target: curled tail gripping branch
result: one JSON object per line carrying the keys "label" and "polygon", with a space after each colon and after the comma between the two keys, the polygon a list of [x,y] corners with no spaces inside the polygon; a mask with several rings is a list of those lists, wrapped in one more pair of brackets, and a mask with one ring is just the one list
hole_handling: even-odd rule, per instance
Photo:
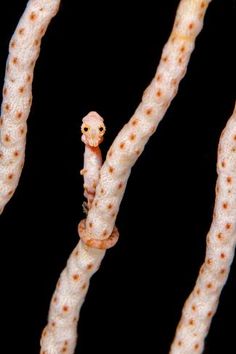
{"label": "curled tail gripping branch", "polygon": [[[104,134],[106,130],[102,117],[96,112],[92,111],[87,115],[83,118],[81,128],[82,136],[81,140],[85,143],[84,162],[84,167],[80,172],[84,177],[84,195],[88,201],[83,203],[83,208],[86,214],[90,209],[92,205],[95,195],[96,188],[98,184],[100,176],[100,171],[102,164],[102,155],[99,146],[103,139]],[[94,238],[86,229],[86,221],[85,219],[80,222],[78,229],[80,237],[87,246],[100,249],[107,249],[114,246],[118,239],[119,235],[118,231],[116,227],[114,227],[113,231],[109,237],[101,240]]]}

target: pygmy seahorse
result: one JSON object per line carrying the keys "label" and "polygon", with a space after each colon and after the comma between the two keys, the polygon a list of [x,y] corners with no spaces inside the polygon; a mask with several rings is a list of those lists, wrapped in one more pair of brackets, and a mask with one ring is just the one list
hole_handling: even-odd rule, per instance
{"label": "pygmy seahorse", "polygon": [[103,140],[103,136],[106,129],[104,124],[103,119],[97,112],[92,111],[85,116],[82,121],[83,122],[81,128],[82,135],[81,140],[85,143],[84,162],[84,167],[80,172],[84,179],[84,195],[87,199],[87,204],[86,201],[83,205],[85,212],[89,210],[92,204],[94,198],[96,187],[98,183],[100,175],[100,171],[102,164],[102,158],[101,151],[99,145]]}

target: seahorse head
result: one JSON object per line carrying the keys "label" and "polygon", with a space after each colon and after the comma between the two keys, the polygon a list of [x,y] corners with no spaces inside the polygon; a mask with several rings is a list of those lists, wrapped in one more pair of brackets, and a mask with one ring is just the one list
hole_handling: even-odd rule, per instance
{"label": "seahorse head", "polygon": [[104,124],[103,122],[103,118],[96,112],[92,111],[85,116],[82,121],[83,122],[81,127],[82,137],[82,141],[86,144],[92,147],[96,147],[102,142],[104,133],[106,129]]}

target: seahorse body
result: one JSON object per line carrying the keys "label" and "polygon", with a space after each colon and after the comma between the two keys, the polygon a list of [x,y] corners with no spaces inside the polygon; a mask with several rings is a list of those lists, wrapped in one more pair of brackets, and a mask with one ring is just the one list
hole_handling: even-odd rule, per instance
{"label": "seahorse body", "polygon": [[84,196],[86,197],[87,201],[85,209],[90,209],[94,198],[96,187],[98,183],[100,175],[100,171],[102,164],[102,158],[101,151],[99,145],[103,140],[103,136],[106,129],[104,124],[103,119],[97,112],[91,112],[83,118],[81,128],[82,136],[81,140],[85,143],[84,162],[84,167],[80,172],[84,177]]}

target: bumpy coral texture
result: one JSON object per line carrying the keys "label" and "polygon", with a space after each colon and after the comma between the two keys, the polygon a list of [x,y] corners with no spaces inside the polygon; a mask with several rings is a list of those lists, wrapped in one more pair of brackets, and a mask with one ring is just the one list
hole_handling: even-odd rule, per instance
{"label": "bumpy coral texture", "polygon": [[207,238],[207,244],[205,260],[202,266],[194,288],[187,300],[183,308],[182,315],[170,352],[172,354],[183,354],[202,353],[204,345],[204,340],[208,332],[212,318],[217,308],[220,294],[229,274],[230,268],[234,255],[236,240],[236,105],[233,114],[229,120],[221,136],[218,151],[218,160],[217,164],[218,176],[216,187],[216,196],[215,205],[212,223]]}
{"label": "bumpy coral texture", "polygon": [[60,277],[55,291],[53,295],[50,307],[48,319],[48,323],[43,332],[41,339],[41,349],[40,354],[56,354],[60,353],[73,354],[76,345],[77,333],[77,325],[80,310],[85,298],[89,285],[90,278],[98,269],[105,254],[104,250],[95,249],[87,246],[81,241],[80,241],[72,253],[68,260],[67,265]]}
{"label": "bumpy coral texture", "polygon": [[[97,177],[91,195],[96,198],[90,200],[87,220],[79,223],[79,231],[82,238],[70,256],[66,267],[61,275],[51,302],[48,323],[43,332],[41,342],[41,354],[74,353],[77,335],[76,331],[79,312],[86,295],[91,276],[99,267],[105,253],[106,243],[112,235],[117,237],[117,231],[114,225],[120,204],[131,169],[149,138],[155,131],[177,91],[179,83],[184,75],[197,35],[202,28],[204,15],[210,0],[181,0],[177,13],[173,30],[162,54],[161,60],[154,78],[144,94],[142,101],[133,116],[120,132],[109,150],[105,163],[99,173],[101,163],[100,156],[96,168]],[[204,339],[208,331],[212,317],[216,310],[221,290],[227,278],[234,253],[236,238],[236,109],[221,136],[218,153],[218,177],[216,191],[216,200],[212,224],[207,239],[206,257],[195,286],[184,306],[182,316],[170,353],[177,354],[201,353],[204,345]],[[1,127],[0,144],[0,212],[14,192],[19,179],[24,160],[25,139],[27,127],[26,122],[30,110],[32,98],[31,88],[35,63],[39,54],[41,40],[52,17],[57,13],[60,0],[30,0],[11,40],[3,93],[3,99],[0,123]],[[91,165],[88,159],[88,170]],[[88,186],[92,185],[89,179]]]}
{"label": "bumpy coral texture", "polygon": [[203,20],[205,12],[210,1],[196,0],[182,0],[179,5],[173,29],[168,41],[163,50],[160,62],[155,76],[143,96],[142,101],[129,121],[118,134],[107,155],[106,160],[101,169],[101,174],[95,197],[87,218],[87,232],[97,239],[105,239],[111,234],[125,189],[128,178],[132,167],[142,152],[146,143],[157,127],[178,90],[178,86],[186,71],[190,56],[194,48],[195,39],[203,25]]}
{"label": "bumpy coral texture", "polygon": [[[111,238],[104,240],[96,240],[87,238],[85,226],[85,220],[82,220],[79,225],[79,233],[81,240],[69,258],[66,269],[62,273],[59,280],[51,302],[49,314],[48,323],[43,332],[41,340],[41,354],[73,353],[76,345],[77,331],[77,324],[80,310],[85,298],[87,292],[90,279],[94,272],[98,270],[100,264],[105,254],[104,250],[114,245],[118,238],[118,232],[115,227]],[[84,177],[84,184],[85,196],[87,199],[87,208],[89,209],[91,205],[99,178],[102,161],[101,152],[99,146],[103,139],[105,128],[102,117],[95,112],[91,112],[83,118],[81,127],[82,139],[85,145],[84,162],[84,167],[81,172]]]}
{"label": "bumpy coral texture", "polygon": [[179,6],[176,19],[172,33],[163,51],[159,67],[153,80],[147,89],[140,104],[131,120],[127,123],[118,135],[108,152],[106,160],[101,169],[99,182],[96,188],[95,197],[89,210],[87,220],[79,223],[79,232],[82,239],[70,257],[66,267],[61,276],[59,283],[52,300],[50,308],[48,324],[44,330],[41,342],[41,354],[55,354],[60,352],[72,354],[76,343],[76,328],[79,312],[84,299],[90,277],[98,267],[104,255],[101,245],[109,246],[110,241],[113,241],[112,235],[117,235],[114,226],[115,220],[131,168],[141,153],[147,140],[153,134],[177,91],[179,82],[184,75],[194,44],[195,39],[202,27],[204,15],[209,1],[200,1],[182,0]]}
{"label": "bumpy coral texture", "polygon": [[9,51],[6,68],[5,79],[3,90],[3,100],[1,110],[0,129],[0,213],[3,211],[4,207],[11,197],[16,189],[24,162],[25,150],[25,144],[27,128],[26,121],[29,115],[32,101],[32,84],[34,67],[40,51],[41,40],[51,19],[56,13],[58,9],[60,0],[32,0],[29,1],[10,42]]}

